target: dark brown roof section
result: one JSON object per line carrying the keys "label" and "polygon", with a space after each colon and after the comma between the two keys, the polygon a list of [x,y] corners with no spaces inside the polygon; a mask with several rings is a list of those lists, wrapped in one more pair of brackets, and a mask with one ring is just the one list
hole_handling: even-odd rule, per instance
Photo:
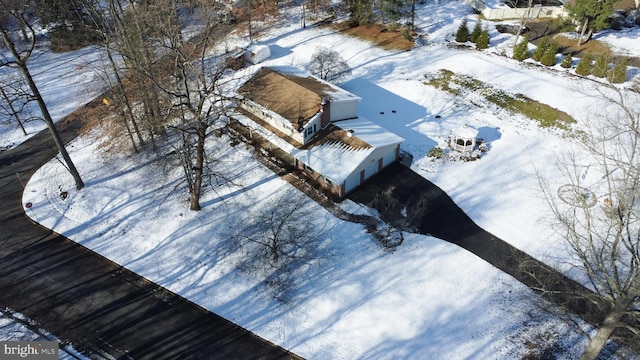
{"label": "dark brown roof section", "polygon": [[328,85],[323,83],[312,77],[304,77],[291,74],[285,74],[277,72],[269,68],[262,68],[252,78],[239,88],[239,93],[258,104],[280,115],[292,123],[296,127],[300,119],[304,125],[311,118],[320,111],[320,105],[325,94],[334,90]]}
{"label": "dark brown roof section", "polygon": [[366,142],[354,135],[349,131],[341,128],[333,124],[329,124],[325,129],[321,130],[313,140],[302,147],[304,149],[308,149],[325,144],[334,143],[340,143],[353,150],[358,150],[372,148],[372,146]]}

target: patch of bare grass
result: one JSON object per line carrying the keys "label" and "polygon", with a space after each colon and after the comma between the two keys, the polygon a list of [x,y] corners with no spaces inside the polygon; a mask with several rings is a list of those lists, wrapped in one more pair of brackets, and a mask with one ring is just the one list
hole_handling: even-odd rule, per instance
{"label": "patch of bare grass", "polygon": [[577,40],[574,38],[569,38],[563,35],[559,34],[554,36],[554,40],[562,47],[564,53],[569,53],[579,56],[587,52],[596,55],[604,54],[610,57],[612,54],[610,47],[605,43],[593,39],[577,47]]}
{"label": "patch of bare grass", "polygon": [[529,98],[521,94],[509,94],[503,91],[481,81],[465,75],[457,74],[448,70],[440,70],[438,73],[429,75],[425,84],[444,90],[453,94],[462,95],[466,91],[472,92],[481,96],[488,101],[494,104],[514,113],[518,113],[538,122],[541,127],[554,127],[562,129],[568,129],[569,124],[577,122],[571,116],[564,112],[556,109],[548,105]]}
{"label": "patch of bare grass", "polygon": [[403,33],[403,29],[391,30],[384,26],[379,24],[371,24],[352,27],[345,23],[334,24],[334,28],[343,33],[372,43],[381,48],[388,50],[395,50],[406,51],[412,49],[414,45],[414,42],[407,39]]}

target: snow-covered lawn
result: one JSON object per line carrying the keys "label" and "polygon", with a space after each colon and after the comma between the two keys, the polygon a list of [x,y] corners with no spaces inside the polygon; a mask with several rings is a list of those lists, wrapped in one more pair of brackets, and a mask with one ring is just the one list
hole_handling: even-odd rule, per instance
{"label": "snow-covered lawn", "polygon": [[[45,330],[40,328],[22,314],[11,312],[5,308],[0,314],[0,341],[31,341],[35,342],[54,341],[60,342],[61,341]],[[58,355],[59,360],[88,359],[72,347],[74,346],[61,344],[61,348],[59,348]],[[35,327],[38,331],[32,331]]]}
{"label": "snow-covered lawn", "polygon": [[[254,160],[243,144],[231,147],[225,141],[211,145],[210,150],[240,185],[205,189],[201,212],[189,212],[184,190],[174,191],[181,172],[147,156],[101,155],[90,136],[76,139],[69,149],[87,187],[76,193],[72,180],[58,161],[51,161],[36,173],[25,189],[23,202],[34,204],[26,213],[37,221],[226,318],[308,359],[330,359],[519,358],[539,348],[556,349],[558,358],[575,358],[587,342],[575,327],[538,310],[534,294],[522,284],[457,246],[424,235],[406,234],[404,244],[392,252],[380,247],[361,225],[340,221],[310,199],[307,205],[330,230],[325,241],[333,255],[318,261],[295,281],[295,291],[280,300],[258,274],[239,271],[237,265],[242,253],[228,247],[229,236],[241,226],[246,214],[255,213],[295,189]],[[414,155],[413,169],[445,190],[481,227],[558,269],[570,258],[561,241],[542,222],[546,206],[540,194],[536,173],[553,180],[559,175],[553,164],[558,154],[577,145],[559,130],[538,128],[532,121],[484,104],[478,105],[424,85],[424,75],[443,69],[465,74],[513,94],[520,93],[571,114],[581,127],[601,105],[594,93],[597,82],[575,78],[558,66],[551,69],[538,66],[526,66],[502,55],[509,52],[510,37],[491,30],[492,50],[483,52],[448,47],[462,16],[474,19],[471,9],[460,1],[423,5],[419,24],[428,34],[428,43],[409,52],[388,52],[364,42],[317,28],[300,29],[298,23],[283,26],[260,39],[271,46],[273,56],[265,64],[305,66],[319,44],[339,52],[353,69],[353,77],[342,86],[362,98],[358,113],[407,140],[401,147]],[[426,153],[464,123],[475,126],[491,147],[485,156],[476,162],[433,162]],[[620,35],[602,36],[636,54],[639,46]],[[363,211],[347,200],[344,209]],[[70,192],[65,201],[59,197],[61,190]],[[637,39],[638,32],[626,33]]]}
{"label": "snow-covered lawn", "polygon": [[[42,48],[36,49],[27,64],[55,123],[91,100],[103,90],[100,79],[105,60],[103,51],[98,47],[87,47],[77,51],[65,53],[54,53]],[[22,119],[34,118],[24,124],[27,135],[23,133],[13,118],[9,118],[7,111],[3,110],[0,114],[0,150],[15,147],[46,127],[36,103],[31,101],[24,109],[21,115]],[[3,82],[14,83],[18,79],[22,79],[18,69],[5,67],[0,69],[0,76]],[[0,56],[5,57],[7,50],[2,48]],[[18,105],[14,104],[15,109],[19,109]],[[5,102],[2,98],[3,107]]]}

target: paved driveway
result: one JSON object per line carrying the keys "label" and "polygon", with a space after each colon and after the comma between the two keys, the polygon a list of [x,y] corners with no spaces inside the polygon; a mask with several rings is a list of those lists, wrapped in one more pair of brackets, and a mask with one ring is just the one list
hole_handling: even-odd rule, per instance
{"label": "paved driveway", "polygon": [[364,185],[348,196],[352,200],[376,209],[384,220],[400,228],[423,234],[428,234],[457,245],[473,253],[516,279],[537,292],[541,289],[546,289],[540,293],[550,301],[567,308],[587,321],[597,324],[603,317],[602,309],[598,309],[586,301],[586,295],[590,293],[587,289],[550,267],[476,225],[455,203],[443,190],[405,166],[395,163],[370,179]]}

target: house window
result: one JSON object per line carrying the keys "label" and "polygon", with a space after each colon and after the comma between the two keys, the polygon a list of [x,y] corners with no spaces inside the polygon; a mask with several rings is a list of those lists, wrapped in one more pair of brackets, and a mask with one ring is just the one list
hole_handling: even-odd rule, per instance
{"label": "house window", "polygon": [[331,187],[332,185],[333,187],[333,182],[328,178],[325,177],[324,179],[327,185]]}
{"label": "house window", "polygon": [[[311,136],[315,131],[315,129],[310,127],[306,129],[305,137]],[[315,125],[314,126],[315,128]]]}
{"label": "house window", "polygon": [[311,174],[315,173],[314,172],[314,170],[306,164],[304,164],[304,169]]}

